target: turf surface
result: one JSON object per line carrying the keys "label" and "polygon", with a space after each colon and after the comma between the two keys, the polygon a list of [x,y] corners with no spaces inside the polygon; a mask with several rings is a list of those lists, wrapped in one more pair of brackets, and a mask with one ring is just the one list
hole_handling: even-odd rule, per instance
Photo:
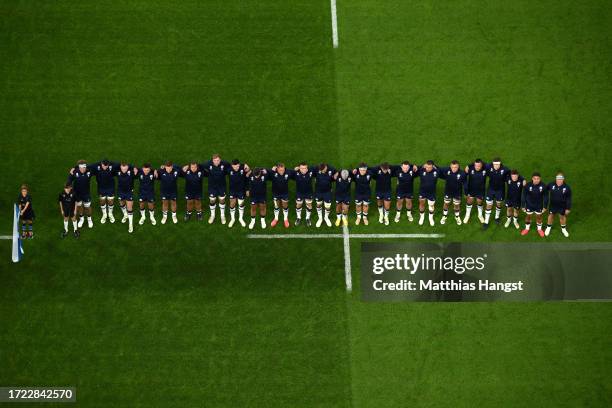
{"label": "turf surface", "polygon": [[[607,406],[612,398],[610,383],[612,308],[607,304],[363,304],[358,295],[359,240],[352,240],[354,293],[345,293],[341,241],[249,241],[244,230],[198,224],[137,227],[130,237],[121,225],[98,225],[79,240],[58,240],[61,223],[55,201],[68,167],[81,158],[95,161],[105,156],[134,162],[203,159],[216,152],[257,165],[325,160],[339,167],[362,161],[437,161],[487,159],[497,155],[526,174],[539,169],[548,181],[557,169],[564,169],[575,194],[570,227],[572,241],[611,241],[607,219],[611,190],[602,182],[610,149],[611,8],[605,1],[515,2],[505,5],[483,1],[339,1],[340,48],[332,50],[328,1],[215,1],[174,3],[157,1],[4,3],[0,7],[0,147],[0,211],[7,216],[22,181],[31,185],[37,217],[35,241],[26,242],[24,262],[9,265],[9,244],[0,240],[0,322],[0,385],[76,385],[79,406],[330,406],[472,406],[476,405]],[[420,228],[405,222],[399,225],[350,227],[353,232],[443,232],[450,241],[517,241],[518,232],[495,228],[483,233],[475,223],[460,229],[453,225]],[[10,232],[9,216],[0,218],[1,234]],[[548,241],[562,241],[557,228]]]}

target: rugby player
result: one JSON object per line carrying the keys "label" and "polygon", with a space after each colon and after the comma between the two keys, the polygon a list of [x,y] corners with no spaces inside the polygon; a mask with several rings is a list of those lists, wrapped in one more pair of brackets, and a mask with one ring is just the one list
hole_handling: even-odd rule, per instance
{"label": "rugby player", "polygon": [[463,192],[466,188],[467,174],[460,169],[459,161],[453,160],[448,167],[440,168],[440,178],[445,180],[444,196],[443,211],[443,215],[440,222],[443,226],[445,224],[448,216],[448,211],[452,201],[456,224],[461,226],[462,222],[460,212],[460,208]]}
{"label": "rugby player", "polygon": [[186,210],[184,218],[185,221],[189,221],[193,211],[195,208],[197,221],[201,221],[203,219],[202,206],[202,193],[203,189],[202,184],[204,175],[204,171],[200,167],[197,162],[193,161],[189,165],[183,166],[179,175],[185,179],[185,188]]}
{"label": "rugby player", "polygon": [[227,224],[230,229],[235,223],[235,218],[236,206],[238,206],[239,215],[238,220],[242,227],[246,227],[246,224],[244,220],[244,202],[245,198],[248,193],[248,182],[249,170],[247,165],[240,163],[239,159],[234,159],[231,164],[230,168],[228,172],[229,178],[229,190],[230,222]]}
{"label": "rugby player", "polygon": [[148,207],[151,225],[156,225],[156,221],[154,212],[155,208],[155,194],[154,183],[157,176],[157,171],[153,170],[150,163],[145,163],[141,169],[136,168],[135,171],[139,180],[139,205],[141,217],[140,216],[139,225],[143,225],[146,219],[145,206]]}
{"label": "rugby player", "polygon": [[111,224],[115,222],[113,211],[114,206],[115,184],[114,174],[118,170],[119,164],[108,160],[109,159],[105,159],[100,162],[95,163],[90,166],[93,173],[96,177],[99,200],[102,213],[102,217],[100,221],[102,224],[106,223],[107,217]]}
{"label": "rugby player", "polygon": [[555,181],[549,184],[547,188],[550,193],[549,205],[549,212],[545,234],[547,236],[549,235],[554,221],[554,216],[558,214],[562,234],[566,237],[569,237],[569,233],[567,230],[567,216],[571,210],[572,200],[572,195],[570,187],[565,182],[565,178],[564,173],[560,172],[556,174]]}
{"label": "rugby player", "polygon": [[384,223],[385,225],[389,225],[389,214],[391,203],[391,179],[393,175],[391,167],[387,161],[370,169],[372,176],[375,180],[375,193],[379,217],[379,223]]}
{"label": "rugby player", "polygon": [[542,215],[547,209],[549,200],[548,187],[542,182],[540,173],[534,172],[532,176],[532,181],[528,183],[524,186],[523,192],[522,207],[526,213],[525,222],[525,228],[521,231],[521,235],[527,235],[530,229],[531,224],[532,214],[536,214],[537,231],[540,236],[544,238],[545,234],[542,228]]}
{"label": "rugby player", "polygon": [[413,222],[412,208],[413,206],[412,198],[413,200],[414,181],[415,177],[418,177],[417,172],[418,169],[416,165],[412,165],[409,161],[405,161],[399,166],[395,166],[393,169],[394,173],[392,174],[397,178],[396,197],[396,214],[394,220],[396,223],[400,221],[401,213],[404,203],[406,208],[408,221]]}
{"label": "rugby player", "polygon": [[249,185],[251,205],[251,220],[249,224],[249,229],[253,229],[256,222],[257,211],[259,208],[260,220],[262,229],[266,229],[266,223],[265,219],[267,207],[266,203],[267,193],[267,188],[266,183],[268,180],[268,176],[266,170],[261,168],[255,168],[249,178]]}
{"label": "rugby player", "polygon": [[492,209],[495,201],[495,223],[500,224],[500,217],[505,196],[505,192],[506,182],[510,175],[510,169],[503,165],[500,158],[494,158],[491,164],[485,165],[488,179],[488,186],[486,192],[486,204],[484,222],[482,226],[484,230],[488,228]]}
{"label": "rugby player", "polygon": [[302,162],[294,169],[295,171],[294,177],[296,184],[296,217],[295,226],[300,225],[301,221],[303,204],[306,203],[306,211],[305,222],[307,226],[311,226],[312,198],[313,198],[312,179],[315,174],[316,168],[312,166],[308,166],[307,162]]}
{"label": "rugby player", "polygon": [[123,214],[121,222],[122,224],[128,222],[128,232],[133,233],[133,196],[134,180],[136,176],[136,171],[133,166],[125,162],[121,162],[118,169],[116,169],[114,174],[117,178],[117,187],[120,207]]}
{"label": "rugby player", "polygon": [[32,205],[32,199],[29,190],[28,186],[24,184],[20,188],[20,193],[18,197],[19,217],[21,224],[22,233],[21,235],[23,239],[29,238],[33,238],[33,223],[35,216],[34,211]]}
{"label": "rugby player", "polygon": [[368,217],[368,212],[371,194],[371,188],[370,184],[372,179],[372,173],[368,167],[367,164],[362,162],[357,166],[359,167],[353,170],[355,189],[356,219],[355,224],[359,225],[362,220],[365,226],[369,224]]}
{"label": "rugby player", "polygon": [[315,225],[318,229],[324,221],[328,227],[333,226],[329,217],[331,208],[332,196],[332,184],[334,177],[338,174],[334,167],[329,165],[326,163],[321,163],[316,171],[315,178],[315,196],[318,219]]}
{"label": "rugby player", "polygon": [[88,166],[85,160],[79,160],[77,163],[77,167],[71,169],[67,180],[73,184],[74,192],[76,197],[77,215],[79,219],[78,224],[80,229],[83,225],[86,217],[89,228],[93,228],[93,224],[91,204],[90,185],[91,179],[94,175],[90,166]]}
{"label": "rugby player", "polygon": [[353,177],[347,169],[343,169],[338,173],[336,173],[334,177],[335,183],[335,190],[336,212],[337,217],[335,225],[339,227],[342,222],[344,226],[348,226],[348,214],[351,197],[351,184],[354,180]]}
{"label": "rugby player", "polygon": [[507,194],[505,203],[507,210],[507,219],[504,225],[507,229],[512,222],[516,229],[520,228],[518,219],[521,206],[523,188],[526,182],[516,169],[513,169],[510,173],[510,178],[506,181],[507,189]]}
{"label": "rugby player", "polygon": [[286,228],[290,227],[288,203],[289,197],[289,187],[288,189],[289,180],[295,179],[296,171],[292,169],[286,169],[284,163],[279,163],[270,169],[266,170],[271,181],[272,185],[272,191],[274,207],[274,218],[271,224],[272,228],[278,224],[281,207],[283,212],[284,227]]}
{"label": "rugby player", "polygon": [[72,182],[67,182],[64,187],[63,191],[59,194],[58,199],[61,214],[63,218],[64,228],[62,231],[61,236],[63,238],[68,234],[69,222],[71,219],[75,238],[79,238],[80,234],[78,227],[78,224],[76,216],[76,196],[73,190]]}
{"label": "rugby player", "polygon": [[210,212],[210,216],[208,222],[210,224],[214,223],[217,204],[218,199],[221,223],[226,224],[225,207],[225,201],[227,185],[226,175],[231,165],[226,161],[222,160],[219,154],[213,154],[211,160],[208,161],[200,165],[204,170],[205,174],[208,178],[208,189]]}
{"label": "rugby player", "polygon": [[429,222],[431,226],[435,225],[434,215],[436,196],[436,187],[437,181],[440,176],[440,173],[435,166],[433,160],[428,160],[425,164],[418,169],[418,177],[420,178],[419,193],[419,210],[420,214],[419,219],[419,225],[423,225],[425,214],[425,207],[427,203],[429,215]]}
{"label": "rugby player", "polygon": [[469,221],[473,205],[475,200],[477,206],[478,214],[478,218],[481,223],[484,223],[483,208],[483,202],[485,195],[485,189],[487,172],[483,162],[481,159],[477,159],[471,164],[465,167],[465,171],[468,175],[466,196],[466,212],[463,221],[466,225]]}
{"label": "rugby player", "polygon": [[166,224],[169,208],[171,211],[172,220],[175,225],[178,221],[176,212],[177,208],[177,197],[178,193],[177,182],[181,169],[170,161],[167,161],[157,172],[157,177],[160,181],[160,193],[162,201],[162,216],[161,223]]}

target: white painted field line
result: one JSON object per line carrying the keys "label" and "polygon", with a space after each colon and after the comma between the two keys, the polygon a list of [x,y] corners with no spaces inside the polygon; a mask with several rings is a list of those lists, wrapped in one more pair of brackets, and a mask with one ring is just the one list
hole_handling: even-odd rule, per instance
{"label": "white painted field line", "polygon": [[333,48],[338,48],[338,34],[337,15],[337,11],[336,0],[330,0],[331,6],[332,31],[332,38]]}
{"label": "white painted field line", "polygon": [[[335,239],[344,238],[345,234],[340,234],[331,233],[327,234],[250,234],[246,237],[250,239]],[[347,232],[349,238],[360,239],[381,239],[404,238],[418,239],[419,238],[443,238],[445,234],[439,234],[407,233],[403,234],[399,233],[393,234],[351,234]]]}
{"label": "white painted field line", "polygon": [[345,277],[345,281],[347,293],[352,291],[352,270],[351,266],[350,245],[350,236],[347,225],[343,225],[343,243],[344,255]]}
{"label": "white painted field line", "polygon": [[1,235],[0,238],[0,240],[11,240],[13,237],[10,235]]}

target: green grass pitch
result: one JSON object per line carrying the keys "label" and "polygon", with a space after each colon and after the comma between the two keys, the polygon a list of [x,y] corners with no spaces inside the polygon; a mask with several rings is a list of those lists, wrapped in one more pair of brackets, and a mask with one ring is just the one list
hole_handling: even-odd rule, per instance
{"label": "green grass pitch", "polygon": [[[248,240],[244,229],[196,223],[137,227],[130,237],[122,224],[99,225],[99,211],[94,210],[96,228],[84,231],[81,240],[59,240],[61,221],[56,201],[68,168],[78,160],[124,159],[137,163],[205,159],[215,152],[256,165],[327,161],[336,166],[381,162],[490,159],[497,155],[526,174],[538,169],[548,182],[562,168],[574,192],[574,209],[569,220],[570,242],[610,241],[609,207],[612,197],[607,176],[611,147],[612,8],[608,1],[362,0],[338,0],[339,48],[332,49],[329,0],[88,1],[2,1],[0,13],[0,235],[11,232],[11,208],[21,183],[30,183],[37,217],[34,240],[26,242],[24,261],[11,265],[9,241],[0,241],[0,386],[77,386],[78,407],[210,407],[563,406],[610,406],[612,402],[612,304],[600,303],[365,304],[359,300],[359,240],[352,240],[354,292],[345,293],[342,240]],[[477,225],[419,227],[404,220],[398,225],[350,226],[352,232],[442,232],[449,241],[536,241],[540,238],[494,227],[483,233]],[[548,241],[565,241],[556,227]]]}

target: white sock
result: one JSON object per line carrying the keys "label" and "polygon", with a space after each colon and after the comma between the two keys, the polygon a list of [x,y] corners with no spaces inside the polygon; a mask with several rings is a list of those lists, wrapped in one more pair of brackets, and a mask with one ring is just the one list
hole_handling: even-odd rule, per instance
{"label": "white sock", "polygon": [[78,221],[74,221],[72,222],[73,228],[73,230],[76,231],[78,230]]}
{"label": "white sock", "polygon": [[65,232],[68,232],[69,224],[69,223],[66,219],[64,222],[64,228]]}
{"label": "white sock", "polygon": [[284,209],[283,208],[283,212],[284,220],[288,220],[288,216],[289,212],[288,208]]}

